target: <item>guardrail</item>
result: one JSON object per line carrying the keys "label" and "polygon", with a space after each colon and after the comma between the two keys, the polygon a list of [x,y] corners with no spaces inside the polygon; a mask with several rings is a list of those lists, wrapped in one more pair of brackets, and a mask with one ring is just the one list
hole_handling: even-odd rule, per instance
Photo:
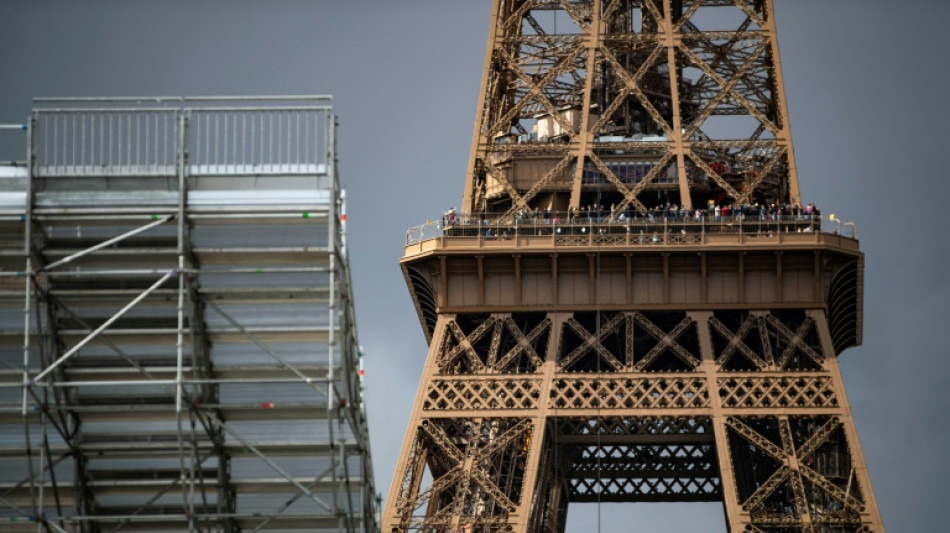
{"label": "guardrail", "polygon": [[329,169],[334,116],[324,96],[292,96],[287,97],[219,98],[159,98],[137,99],[122,98],[36,99],[36,103],[46,105],[33,110],[32,148],[35,155],[35,174],[41,177],[116,176],[175,176],[180,162],[185,161],[189,175],[302,175],[325,174]]}
{"label": "guardrail", "polygon": [[237,174],[277,173],[282,174],[308,174],[321,173],[320,168],[326,168],[329,137],[329,108],[321,106],[281,106],[277,107],[240,107],[187,109],[189,130],[191,174],[195,175],[228,173]]}
{"label": "guardrail", "polygon": [[[839,235],[840,225],[835,225],[831,231],[822,228],[829,223],[819,215],[800,215],[760,216],[733,215],[716,217],[638,216],[623,219],[598,217],[578,217],[565,222],[557,215],[539,219],[502,215],[482,215],[469,217],[446,217],[410,228],[406,234],[406,246],[441,238],[476,238],[480,240],[504,240],[522,237],[552,237],[554,245],[620,244],[698,244],[706,241],[707,236],[724,235],[755,237],[794,233],[823,233]],[[856,231],[853,224],[845,224],[853,230],[850,236],[842,235],[850,239],[856,239]]]}
{"label": "guardrail", "polygon": [[39,109],[34,111],[34,126],[33,139],[36,158],[36,172],[38,176],[85,176],[134,174],[139,175],[174,175],[176,171],[176,157],[179,141],[178,110],[158,107],[119,108],[59,109]]}

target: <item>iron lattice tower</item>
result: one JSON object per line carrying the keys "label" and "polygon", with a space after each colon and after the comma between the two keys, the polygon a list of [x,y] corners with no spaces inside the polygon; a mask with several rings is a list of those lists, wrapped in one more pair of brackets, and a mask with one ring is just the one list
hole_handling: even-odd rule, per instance
{"label": "iron lattice tower", "polygon": [[563,532],[569,502],[723,502],[729,532],[884,532],[837,365],[837,355],[862,341],[863,258],[855,234],[823,233],[819,213],[801,204],[781,75],[771,0],[495,0],[461,215],[448,212],[442,228],[422,226],[409,231],[402,267],[430,348],[383,521],[384,531],[504,531]]}

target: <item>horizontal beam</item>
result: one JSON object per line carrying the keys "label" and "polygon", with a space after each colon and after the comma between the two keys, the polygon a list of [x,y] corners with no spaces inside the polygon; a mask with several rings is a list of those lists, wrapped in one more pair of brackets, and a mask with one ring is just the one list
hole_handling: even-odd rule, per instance
{"label": "horizontal beam", "polygon": [[628,480],[635,485],[652,480],[668,480],[675,479],[687,481],[699,478],[703,480],[714,478],[719,478],[719,469],[714,467],[706,470],[676,470],[662,469],[658,470],[644,469],[632,469],[620,471],[605,469],[587,469],[569,470],[566,476],[569,479],[587,479],[596,478],[600,480]]}
{"label": "horizontal beam", "polygon": [[706,502],[722,502],[721,490],[708,493],[685,493],[671,495],[651,494],[632,494],[628,495],[616,494],[570,494],[568,498],[571,503],[635,503],[639,502],[650,503]]}
{"label": "horizontal beam", "polygon": [[[713,408],[596,408],[562,409],[549,408],[547,412],[548,418],[588,417],[631,417],[646,418],[662,416],[677,417],[709,417],[713,415]],[[482,418],[524,418],[535,415],[536,409],[512,408],[514,409],[467,409],[435,411],[425,411],[421,413],[423,419]],[[802,408],[752,408],[734,409],[724,408],[719,411],[726,416],[777,416],[781,415],[794,416],[840,416],[846,414],[842,408],[806,407]]]}
{"label": "horizontal beam", "polygon": [[639,434],[619,435],[573,435],[555,434],[551,437],[555,444],[565,446],[582,445],[586,446],[597,445],[614,445],[621,444],[625,445],[648,444],[698,444],[715,443],[715,436],[711,433],[705,434],[651,434],[643,435]]}

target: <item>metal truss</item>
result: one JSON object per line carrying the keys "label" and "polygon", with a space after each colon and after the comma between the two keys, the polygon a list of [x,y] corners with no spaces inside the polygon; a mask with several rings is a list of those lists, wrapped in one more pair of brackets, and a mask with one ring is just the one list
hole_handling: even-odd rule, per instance
{"label": "metal truss", "polygon": [[[883,531],[857,441],[824,310],[732,311],[439,315],[419,395],[383,521],[385,531],[561,531],[569,502],[646,502],[723,501],[731,531]],[[514,351],[524,358],[521,366],[488,364]],[[733,358],[744,357],[745,367],[734,369]]]}
{"label": "metal truss", "polygon": [[[836,361],[839,351],[861,343],[863,259],[856,240],[821,233],[820,226],[762,228],[747,224],[803,217],[770,0],[495,0],[460,218],[453,213],[437,232],[426,226],[409,230],[402,267],[429,344],[428,358],[383,521],[385,532],[563,532],[570,502],[723,502],[729,533],[884,533]],[[715,220],[716,230],[706,232],[707,218]]]}
{"label": "metal truss", "polygon": [[243,532],[276,530],[376,532],[377,505],[359,371],[361,366],[344,232],[345,205],[335,166],[335,119],[327,97],[40,100],[30,120],[28,161],[1,177],[14,193],[0,208],[0,490],[0,530],[71,533],[133,531]]}
{"label": "metal truss", "polygon": [[704,209],[707,202],[746,204],[759,202],[783,205],[801,203],[782,82],[771,0],[495,0],[488,48],[462,208],[467,213],[499,212],[549,208],[560,211],[601,204],[644,211],[661,201]]}

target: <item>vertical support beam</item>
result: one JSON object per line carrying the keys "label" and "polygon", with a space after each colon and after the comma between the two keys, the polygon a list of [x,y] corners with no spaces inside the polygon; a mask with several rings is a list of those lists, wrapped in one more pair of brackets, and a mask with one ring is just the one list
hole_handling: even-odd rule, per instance
{"label": "vertical support beam", "polygon": [[30,426],[29,391],[32,386],[30,371],[31,329],[31,319],[33,299],[33,283],[34,279],[32,231],[33,222],[32,213],[34,199],[33,180],[34,172],[33,149],[33,135],[35,124],[35,117],[31,117],[28,127],[27,136],[27,194],[24,217],[24,238],[22,252],[25,260],[24,271],[23,342],[21,408],[21,414],[23,421],[25,453],[30,484],[30,499],[33,516],[38,515]]}
{"label": "vertical support beam", "polygon": [[787,466],[792,472],[790,479],[795,502],[802,525],[802,530],[806,532],[814,532],[812,519],[807,497],[801,474],[801,468],[793,438],[788,414],[779,414],[778,419],[779,432],[783,448],[786,453]]}
{"label": "vertical support beam", "polygon": [[[406,463],[400,462],[399,464],[405,464],[410,477],[404,493],[402,496],[402,501],[407,502],[415,501],[418,497],[428,459],[428,448],[422,440],[422,436],[420,431],[416,429],[415,434],[407,436],[415,439],[415,442],[410,442],[410,454]],[[401,524],[404,530],[408,530],[408,521],[403,517]]]}
{"label": "vertical support beam", "polygon": [[498,41],[497,37],[499,22],[500,0],[492,0],[490,28],[482,76],[482,83],[475,115],[469,163],[467,168],[465,185],[461,209],[463,215],[471,214],[474,210],[475,190],[475,184],[474,179],[479,150],[480,146],[487,143],[483,130],[486,118],[485,109],[488,96],[493,52]]}
{"label": "vertical support beam", "polygon": [[675,152],[680,196],[680,205],[692,210],[692,204],[688,180],[685,165],[685,144],[683,138],[683,129],[680,108],[680,102],[678,81],[679,73],[675,54],[678,38],[674,33],[674,25],[671,0],[663,0],[664,18],[664,39],[666,44],[671,96],[672,116],[672,129],[669,140]]}
{"label": "vertical support beam", "polygon": [[662,254],[663,260],[663,303],[666,304],[670,303],[670,262],[669,258],[670,256],[669,252],[665,252]]}
{"label": "vertical support beam", "polygon": [[830,372],[839,406],[841,410],[840,417],[847,441],[855,476],[865,503],[865,510],[861,516],[863,521],[873,533],[884,533],[884,528],[861,447],[849,402],[846,393],[832,339],[824,310],[812,310],[807,313],[815,322],[825,359],[824,368]]}
{"label": "vertical support beam", "polygon": [[524,480],[521,495],[521,501],[516,512],[517,523],[513,524],[514,533],[528,533],[531,522],[532,514],[539,511],[534,503],[543,501],[540,497],[535,500],[539,481],[543,474],[540,470],[548,416],[548,403],[544,400],[550,397],[550,392],[556,370],[557,348],[560,343],[560,335],[563,323],[571,314],[550,313],[548,317],[552,322],[545,359],[539,370],[542,377],[539,406],[531,420],[532,438],[526,459]]}
{"label": "vertical support beam", "polygon": [[776,268],[776,301],[780,303],[784,301],[783,292],[783,252],[780,251],[775,252]]}
{"label": "vertical support beam", "polygon": [[774,83],[775,97],[777,101],[775,106],[781,130],[780,134],[776,136],[778,141],[785,145],[787,152],[789,180],[789,195],[791,204],[800,204],[801,200],[793,145],[791,141],[791,130],[787,108],[787,101],[785,91],[775,23],[773,0],[765,0],[764,22],[762,29],[768,34],[772,64],[772,72]]}
{"label": "vertical support beam", "polygon": [[633,286],[632,263],[632,254],[628,253],[624,253],[625,260],[626,282],[626,303],[629,305],[633,303]]}
{"label": "vertical support beam", "polygon": [[700,252],[701,284],[701,294],[700,299],[701,303],[706,304],[708,301],[708,269],[707,252]]}
{"label": "vertical support beam", "polygon": [[[328,138],[327,153],[328,171],[332,180],[328,217],[328,241],[333,250],[329,255],[329,264],[328,333],[328,385],[326,414],[328,437],[331,452],[329,456],[331,472],[333,503],[334,509],[341,509],[340,501],[344,481],[340,475],[337,456],[333,453],[337,444],[334,420],[338,419],[339,405],[339,393],[336,388],[336,348],[337,340],[336,333],[338,308],[337,304],[338,292],[337,260],[339,237],[340,190],[336,172],[336,166],[334,141],[335,131],[335,118],[331,113],[327,121]],[[344,516],[339,515],[337,525],[338,532],[344,530]]]}
{"label": "vertical support beam", "polygon": [[185,172],[187,166],[186,155],[187,139],[186,132],[188,121],[186,113],[179,113],[176,162],[177,166],[178,190],[176,249],[178,269],[177,301],[176,362],[175,387],[175,415],[177,434],[180,475],[180,484],[183,500],[183,508],[187,515],[189,533],[194,533],[197,529],[197,520],[194,507],[194,474],[197,467],[191,459],[191,453],[185,451],[186,445],[184,418],[184,398],[185,394],[183,381],[184,333],[185,279],[184,272],[185,242],[185,221],[184,214],[186,205],[185,192],[186,183]]}
{"label": "vertical support beam", "polygon": [[514,254],[513,256],[515,276],[515,305],[521,306],[523,302],[522,287],[521,258],[521,254]]}
{"label": "vertical support beam", "polygon": [[440,289],[438,299],[438,305],[441,307],[445,307],[448,302],[447,292],[448,288],[446,256],[443,255],[439,257],[440,279]]}
{"label": "vertical support beam", "polygon": [[593,139],[594,132],[590,131],[590,110],[592,98],[594,74],[596,70],[596,64],[597,52],[601,45],[601,24],[602,0],[592,0],[591,16],[589,30],[585,35],[585,46],[587,50],[586,67],[586,76],[584,80],[584,90],[582,102],[580,130],[577,135],[579,140],[576,155],[569,209],[579,208],[581,201],[582,183],[586,157]]}
{"label": "vertical support beam", "polygon": [[[546,416],[541,422],[543,426],[541,449],[537,464],[537,479],[534,484],[534,491],[530,496],[533,502],[528,517],[527,531],[550,531],[550,526],[546,526],[542,520],[545,514],[549,512],[558,492],[555,475],[553,447],[546,444],[549,429],[554,429],[547,422]],[[527,466],[532,467],[533,463]]]}
{"label": "vertical support beam", "polygon": [[717,379],[718,370],[709,327],[709,322],[713,312],[692,312],[688,315],[696,321],[701,357],[699,369],[705,376],[709,393],[716,452],[718,461],[726,520],[729,533],[744,533],[744,527],[750,523],[750,517],[742,508],[738,498],[737,484],[729,446],[729,441],[725,423],[726,419],[722,406]]}
{"label": "vertical support beam", "polygon": [[821,286],[821,252],[815,249],[814,254],[813,286],[813,298],[814,302],[818,303],[822,301]]}
{"label": "vertical support beam", "polygon": [[[438,362],[441,355],[440,351],[448,334],[448,324],[456,316],[441,314],[438,318],[428,350],[407,430],[388,497],[386,501],[383,523],[398,524],[402,523],[405,517],[398,513],[397,505],[413,507],[418,490],[418,484],[421,478],[413,479],[414,489],[410,487],[410,495],[400,495],[401,484],[410,468],[422,469],[424,465],[414,464],[420,458],[412,456],[413,447],[423,420],[423,406],[427,389],[427,385],[438,371]],[[407,531],[403,527],[400,531]]]}
{"label": "vertical support beam", "polygon": [[745,292],[745,252],[738,252],[738,287],[739,303],[746,303]]}
{"label": "vertical support beam", "polygon": [[559,302],[558,275],[557,254],[550,254],[551,260],[551,274],[552,282],[551,286],[552,300],[552,305],[557,306]]}
{"label": "vertical support beam", "polygon": [[[38,505],[35,516],[41,517],[45,515],[44,510],[45,474],[45,469],[44,464],[48,459],[46,452],[48,448],[48,443],[47,426],[45,422],[45,418],[41,418],[41,440],[43,444],[40,448],[40,457],[38,462],[40,470],[39,476],[38,499]],[[43,520],[37,520],[37,533],[43,533]],[[54,472],[50,470],[51,477]]]}
{"label": "vertical support beam", "polygon": [[484,255],[477,255],[476,259],[478,286],[478,292],[477,301],[478,305],[485,305],[485,289],[484,266]]}
{"label": "vertical support beam", "polygon": [[596,302],[596,261],[595,254],[587,253],[588,263],[588,303],[593,306]]}

